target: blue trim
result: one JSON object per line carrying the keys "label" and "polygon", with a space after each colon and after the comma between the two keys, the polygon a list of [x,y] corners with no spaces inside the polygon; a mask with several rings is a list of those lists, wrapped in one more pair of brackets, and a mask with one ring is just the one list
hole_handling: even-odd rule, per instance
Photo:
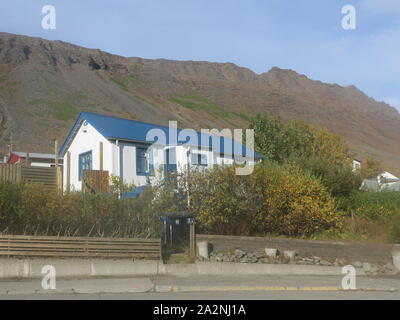
{"label": "blue trim", "polygon": [[176,161],[176,148],[169,148],[164,151],[165,161],[164,167],[164,171],[167,175],[168,172],[177,172],[177,164],[169,163],[170,161],[170,151],[173,150],[174,150],[175,155],[175,163]]}
{"label": "blue trim", "polygon": [[140,195],[143,191],[145,187],[146,186],[138,186],[131,192],[126,192],[120,195],[122,199],[129,198],[136,198],[140,196]]}
{"label": "blue trim", "polygon": [[68,135],[60,149],[59,154],[60,157],[63,157],[68,145],[70,141],[73,137],[75,135],[76,131],[80,124],[82,116],[82,111],[78,116]]}
{"label": "blue trim", "polygon": [[[136,175],[139,176],[154,176],[153,154],[153,152],[149,153],[148,152],[148,145],[147,147],[141,146],[136,145]],[[140,164],[139,158],[139,154],[140,152],[144,152],[147,156],[148,154],[148,158],[144,158],[148,160],[148,171],[139,171],[139,162]]]}
{"label": "blue trim", "polygon": [[90,171],[93,167],[93,157],[92,150],[78,154],[78,181],[81,181],[82,173],[82,165],[83,165],[82,161],[84,156],[89,155],[90,155]]}

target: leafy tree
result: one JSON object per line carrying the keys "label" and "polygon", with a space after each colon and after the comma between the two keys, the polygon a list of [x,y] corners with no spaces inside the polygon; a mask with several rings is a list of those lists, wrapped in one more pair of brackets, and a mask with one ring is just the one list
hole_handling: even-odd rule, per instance
{"label": "leafy tree", "polygon": [[383,172],[383,170],[380,162],[370,157],[368,157],[363,161],[360,169],[358,169],[359,172],[362,178],[370,178],[375,177],[379,174]]}
{"label": "leafy tree", "polygon": [[310,125],[304,121],[294,120],[287,122],[268,116],[261,116],[259,115],[250,121],[250,128],[255,129],[255,147],[257,151],[265,156],[269,160],[283,164],[288,163],[296,164],[304,170],[309,172],[320,179],[333,196],[338,197],[348,196],[354,190],[358,189],[361,183],[360,177],[352,172],[351,161],[352,157],[346,145],[340,136],[331,133],[328,129]]}

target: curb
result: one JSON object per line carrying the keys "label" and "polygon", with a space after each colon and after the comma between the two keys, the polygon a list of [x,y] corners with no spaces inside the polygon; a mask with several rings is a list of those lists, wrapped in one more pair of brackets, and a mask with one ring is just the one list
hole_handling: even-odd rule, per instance
{"label": "curb", "polygon": [[346,292],[344,291],[354,292],[358,291],[363,292],[399,292],[400,289],[394,288],[370,288],[366,287],[364,288],[350,289],[346,290],[339,287],[329,286],[303,287],[297,286],[154,286],[145,291],[129,290],[107,290],[85,289],[65,289],[43,290],[21,291],[6,291],[0,292],[0,295],[19,295],[42,294],[87,294],[130,293],[147,293],[151,292],[164,293],[205,292],[228,292],[251,291],[257,291],[274,292],[279,291],[316,292],[320,291],[331,292]]}
{"label": "curb", "polygon": [[165,286],[155,286],[155,292],[208,292],[223,291],[227,292],[244,291],[343,291],[343,292],[347,291],[380,292],[397,292],[400,290],[396,288],[364,288],[350,289],[346,290],[339,287],[331,287],[327,286],[313,287],[286,286],[215,286],[201,287],[203,286],[191,287]]}

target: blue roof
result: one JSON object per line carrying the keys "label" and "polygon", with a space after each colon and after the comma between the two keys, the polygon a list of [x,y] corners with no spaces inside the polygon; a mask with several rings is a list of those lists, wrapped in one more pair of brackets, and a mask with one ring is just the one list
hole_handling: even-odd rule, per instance
{"label": "blue roof", "polygon": [[[81,112],[77,118],[69,134],[60,149],[60,155],[63,155],[72,141],[81,124],[86,121],[92,125],[96,130],[106,138],[110,140],[121,140],[146,143],[152,143],[153,141],[146,140],[146,136],[149,131],[153,129],[159,129],[164,132],[167,140],[165,144],[170,144],[169,139],[169,127],[132,120],[119,118],[87,112]],[[196,147],[203,147],[212,148],[214,152],[224,153],[226,154],[245,155],[246,151],[252,151],[235,140],[224,137],[214,136],[196,132],[198,141]],[[219,139],[219,150],[215,150],[216,146],[213,146],[212,141],[214,139]],[[229,152],[223,150],[226,143],[229,146],[237,146],[230,149]],[[177,134],[186,132],[187,129],[181,129],[177,128]],[[259,154],[254,151],[254,158],[264,158]],[[178,141],[179,145],[185,144],[185,141]],[[188,143],[188,145],[193,145],[192,143]]]}

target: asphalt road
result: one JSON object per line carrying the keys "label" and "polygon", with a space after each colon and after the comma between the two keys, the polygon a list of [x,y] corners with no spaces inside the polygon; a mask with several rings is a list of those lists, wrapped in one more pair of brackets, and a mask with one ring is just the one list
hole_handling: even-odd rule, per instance
{"label": "asphalt road", "polygon": [[0,299],[5,300],[203,300],[201,301],[210,300],[400,300],[400,292],[365,292],[359,291],[351,292],[305,291],[301,292],[285,291],[246,291],[244,292],[192,292],[160,293],[156,292],[146,293],[123,293],[109,294],[105,293],[93,294],[38,294],[1,296]]}
{"label": "asphalt road", "polygon": [[[18,281],[0,281],[0,287],[16,288],[16,294],[0,294],[0,299],[7,300],[23,299],[38,300],[88,300],[161,300],[232,300],[261,300],[310,299],[314,300],[329,299],[351,300],[370,299],[379,299],[400,300],[400,276],[384,277],[367,277],[363,276],[357,277],[357,291],[341,291],[342,276],[231,276],[227,277],[217,276],[197,276],[195,277],[170,277],[136,278],[63,279],[57,282],[57,287],[70,288],[80,288],[82,293],[65,292],[61,293],[23,293],[40,284],[40,280]],[[126,292],[135,285],[142,291]]]}

